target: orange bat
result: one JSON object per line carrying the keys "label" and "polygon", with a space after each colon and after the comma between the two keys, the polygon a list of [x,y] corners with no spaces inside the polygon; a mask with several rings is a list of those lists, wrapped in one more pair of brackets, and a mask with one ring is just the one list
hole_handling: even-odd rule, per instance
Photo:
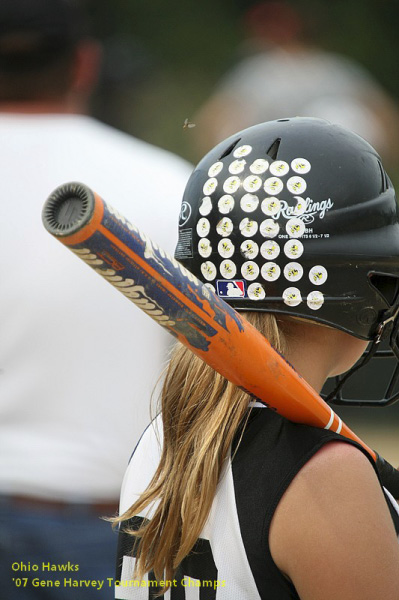
{"label": "orange bat", "polygon": [[85,185],[78,183],[69,183],[57,188],[46,202],[43,211],[43,222],[48,231],[162,326],[166,327],[176,338],[223,376],[289,420],[334,431],[362,445],[376,463],[383,483],[395,497],[399,498],[399,472],[372,450],[344,424],[332,409],[247,320],[205,286],[194,276]]}

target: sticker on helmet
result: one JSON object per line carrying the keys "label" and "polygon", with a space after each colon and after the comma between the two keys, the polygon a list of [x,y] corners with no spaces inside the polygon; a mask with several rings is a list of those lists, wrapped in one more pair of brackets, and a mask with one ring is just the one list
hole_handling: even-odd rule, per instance
{"label": "sticker on helmet", "polygon": [[258,197],[255,195],[248,193],[241,198],[240,204],[241,208],[244,212],[253,212],[258,207],[259,201]]}
{"label": "sticker on helmet", "polygon": [[246,237],[251,237],[257,233],[258,227],[258,223],[255,221],[248,218],[244,218],[240,223],[239,227],[240,229],[241,234]]}
{"label": "sticker on helmet", "polygon": [[215,190],[218,184],[218,182],[216,178],[209,178],[205,183],[203,187],[203,192],[205,196],[208,196],[212,194]]}
{"label": "sticker on helmet", "polygon": [[222,298],[228,297],[243,298],[245,297],[245,281],[241,280],[228,281],[218,280],[216,282],[216,287],[218,296]]}
{"label": "sticker on helmet", "polygon": [[296,206],[294,208],[293,213],[295,216],[299,216],[303,215],[306,211],[307,207],[307,201],[302,198],[299,196],[294,196],[294,198],[297,202]]}
{"label": "sticker on helmet", "polygon": [[312,267],[309,272],[309,278],[312,283],[316,285],[320,285],[324,284],[327,279],[328,275],[327,271],[323,266],[317,265],[313,267]]}
{"label": "sticker on helmet", "polygon": [[251,153],[252,149],[253,148],[249,145],[243,145],[234,150],[233,155],[236,158],[246,156]]}
{"label": "sticker on helmet", "polygon": [[318,291],[313,291],[308,294],[307,299],[307,304],[309,308],[313,310],[317,310],[321,308],[324,303],[324,296],[322,292]]}
{"label": "sticker on helmet", "polygon": [[206,216],[209,215],[212,209],[212,202],[210,197],[206,196],[202,198],[201,203],[199,208],[199,212],[202,216]]}
{"label": "sticker on helmet", "polygon": [[267,240],[262,244],[261,249],[261,254],[265,259],[269,260],[277,258],[280,253],[280,247],[278,243],[272,240]]}
{"label": "sticker on helmet", "polygon": [[268,169],[269,163],[267,160],[263,159],[256,159],[250,166],[250,171],[255,174],[262,174]]}
{"label": "sticker on helmet", "polygon": [[241,254],[248,260],[249,260],[255,259],[259,252],[259,248],[257,243],[251,240],[247,240],[243,241],[240,247]]}
{"label": "sticker on helmet", "polygon": [[245,191],[250,192],[255,192],[259,190],[261,188],[262,184],[262,179],[257,175],[251,175],[247,177],[246,177],[243,182],[243,187]]}
{"label": "sticker on helmet", "polygon": [[201,257],[206,258],[208,258],[212,252],[212,248],[210,240],[206,238],[202,238],[198,243],[198,251]]}
{"label": "sticker on helmet", "polygon": [[233,210],[235,202],[233,197],[230,195],[224,195],[219,199],[218,204],[218,208],[220,213],[223,214],[227,214]]}
{"label": "sticker on helmet", "polygon": [[291,163],[291,167],[293,171],[299,174],[305,174],[309,172],[311,168],[311,164],[310,163],[307,159],[301,158],[295,158]]}
{"label": "sticker on helmet", "polygon": [[210,230],[210,224],[209,220],[203,217],[203,218],[199,219],[196,230],[199,237],[206,237],[208,234]]}
{"label": "sticker on helmet", "polygon": [[284,270],[284,275],[287,280],[294,282],[298,281],[302,278],[303,274],[303,266],[296,262],[290,262],[285,265]]}
{"label": "sticker on helmet", "polygon": [[268,197],[263,200],[261,204],[261,208],[262,212],[268,216],[274,216],[278,214],[280,212],[281,208],[281,203],[279,199],[277,198],[272,198]]}
{"label": "sticker on helmet", "polygon": [[291,238],[298,238],[302,236],[304,234],[305,230],[305,225],[303,221],[301,219],[297,218],[292,218],[287,221],[286,226],[286,230],[288,234]]}
{"label": "sticker on helmet", "polygon": [[267,281],[272,282],[278,279],[280,275],[281,271],[280,267],[275,263],[273,262],[267,262],[262,266],[261,271],[262,277]]}
{"label": "sticker on helmet", "polygon": [[220,265],[220,272],[222,276],[226,279],[231,279],[236,276],[237,269],[235,264],[233,261],[226,259],[228,260],[223,260]]}
{"label": "sticker on helmet", "polygon": [[224,181],[223,185],[223,189],[226,193],[230,194],[236,192],[240,186],[241,184],[241,179],[237,176],[231,176]]}
{"label": "sticker on helmet", "polygon": [[260,283],[253,283],[249,285],[248,290],[248,297],[252,300],[262,300],[264,299],[266,295],[265,291],[263,287]]}
{"label": "sticker on helmet", "polygon": [[204,278],[208,281],[212,281],[216,277],[217,271],[216,267],[211,261],[207,261],[201,264],[201,272]]}
{"label": "sticker on helmet", "polygon": [[273,238],[277,236],[279,232],[279,226],[278,222],[277,222],[272,219],[265,219],[260,225],[260,232],[263,237]]}
{"label": "sticker on helmet", "polygon": [[233,229],[233,224],[231,219],[227,217],[223,217],[218,223],[216,227],[217,233],[223,237],[227,237],[232,233]]}
{"label": "sticker on helmet", "polygon": [[231,174],[236,174],[234,175],[241,173],[244,169],[246,164],[246,160],[242,159],[237,159],[230,164],[228,169]]}
{"label": "sticker on helmet", "polygon": [[[206,283],[205,282],[204,287],[210,290],[214,293],[216,293],[216,289],[215,286],[210,283]],[[205,296],[204,289],[203,291],[203,292]]]}
{"label": "sticker on helmet", "polygon": [[306,190],[307,186],[306,182],[302,177],[294,176],[290,178],[289,178],[287,182],[287,188],[291,193],[295,194],[302,193]]}
{"label": "sticker on helmet", "polygon": [[271,164],[269,169],[271,174],[279,177],[282,176],[286,175],[289,171],[289,164],[284,161],[276,161]]}
{"label": "sticker on helmet", "polygon": [[300,304],[302,300],[301,294],[299,289],[295,287],[289,287],[284,290],[282,295],[284,303],[289,306],[293,306],[292,307],[296,306]]}
{"label": "sticker on helmet", "polygon": [[303,255],[304,248],[302,242],[299,240],[294,239],[290,239],[285,243],[284,247],[284,251],[285,255],[289,258],[298,258]]}
{"label": "sticker on helmet", "polygon": [[208,171],[208,176],[212,178],[215,177],[222,171],[223,167],[223,164],[220,160],[212,165],[211,166]]}
{"label": "sticker on helmet", "polygon": [[229,238],[224,238],[219,241],[218,246],[218,254],[224,258],[230,258],[234,253],[235,248],[233,243],[232,242]]}
{"label": "sticker on helmet", "polygon": [[280,193],[282,191],[283,187],[283,183],[280,178],[275,177],[271,177],[266,179],[263,187],[267,194],[272,195],[276,195]]}
{"label": "sticker on helmet", "polygon": [[241,273],[243,277],[247,280],[252,281],[256,279],[258,277],[259,273],[259,267],[255,262],[251,261],[244,262],[241,268]]}

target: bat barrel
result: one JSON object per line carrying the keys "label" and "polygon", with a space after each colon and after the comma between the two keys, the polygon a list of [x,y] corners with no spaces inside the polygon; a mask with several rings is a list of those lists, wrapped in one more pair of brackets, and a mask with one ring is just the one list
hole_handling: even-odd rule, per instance
{"label": "bat barrel", "polygon": [[94,194],[91,189],[80,183],[71,182],[58,187],[51,195],[44,206],[42,214],[43,223],[46,229],[53,235],[59,237],[65,237],[78,232],[89,223],[94,213],[95,205],[95,199]]}

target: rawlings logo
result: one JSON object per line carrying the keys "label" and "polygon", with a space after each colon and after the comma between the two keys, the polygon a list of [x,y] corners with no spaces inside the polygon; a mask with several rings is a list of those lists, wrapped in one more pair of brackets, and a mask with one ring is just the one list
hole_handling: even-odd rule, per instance
{"label": "rawlings logo", "polygon": [[284,200],[280,200],[281,207],[278,213],[272,216],[277,220],[281,215],[287,219],[297,216],[306,224],[313,223],[317,216],[322,220],[325,216],[326,212],[330,210],[334,205],[330,198],[319,202],[315,202],[308,197],[304,199],[298,196],[293,196],[297,201],[306,204],[302,214],[298,215],[295,213],[296,206],[291,206]]}

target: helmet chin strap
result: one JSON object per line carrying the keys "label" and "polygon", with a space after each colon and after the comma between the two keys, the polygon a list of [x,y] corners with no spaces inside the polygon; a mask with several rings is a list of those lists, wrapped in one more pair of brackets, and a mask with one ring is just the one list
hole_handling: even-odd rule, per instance
{"label": "helmet chin strap", "polygon": [[[381,341],[389,332],[390,327],[386,328],[388,324],[392,324],[392,328],[396,329],[395,324],[399,311],[399,305],[393,314],[379,324],[375,337],[367,351],[363,355],[360,361],[359,361],[348,371],[347,371],[343,377],[339,379],[338,383],[331,393],[325,398],[325,401],[339,405],[363,405],[367,403],[361,402],[345,400],[336,397],[342,389],[344,385],[351,376],[361,368],[365,366],[375,355]],[[369,404],[375,406],[375,403],[370,403]],[[384,405],[388,403],[387,401]]]}

